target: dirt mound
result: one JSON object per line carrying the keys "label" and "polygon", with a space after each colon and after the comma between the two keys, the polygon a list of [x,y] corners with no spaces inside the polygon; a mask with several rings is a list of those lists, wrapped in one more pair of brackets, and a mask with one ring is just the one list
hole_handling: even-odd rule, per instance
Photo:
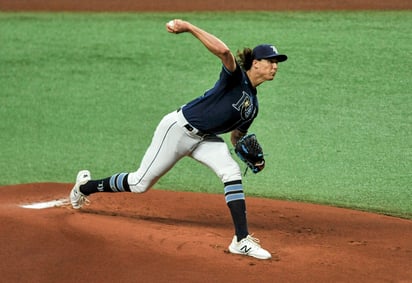
{"label": "dirt mound", "polygon": [[231,219],[223,195],[152,190],[145,194],[120,193],[92,195],[90,205],[79,211],[64,206],[41,209],[27,209],[20,205],[67,199],[72,184],[47,183],[0,187],[0,217],[1,221],[0,274],[2,282],[237,282],[412,282],[412,271],[410,267],[412,260],[412,221],[332,207],[254,198],[247,199],[250,230],[274,256],[271,260],[265,261],[227,253],[227,247],[233,235]]}

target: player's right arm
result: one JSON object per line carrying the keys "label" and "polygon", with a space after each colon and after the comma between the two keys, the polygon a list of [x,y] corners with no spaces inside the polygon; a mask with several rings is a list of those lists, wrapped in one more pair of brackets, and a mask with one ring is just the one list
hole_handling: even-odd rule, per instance
{"label": "player's right arm", "polygon": [[215,36],[196,26],[186,21],[177,19],[173,21],[173,25],[171,27],[168,23],[166,26],[168,32],[174,33],[178,33],[189,32],[199,40],[208,50],[219,58],[222,62],[226,69],[232,72],[236,70],[236,64],[235,57],[225,43]]}

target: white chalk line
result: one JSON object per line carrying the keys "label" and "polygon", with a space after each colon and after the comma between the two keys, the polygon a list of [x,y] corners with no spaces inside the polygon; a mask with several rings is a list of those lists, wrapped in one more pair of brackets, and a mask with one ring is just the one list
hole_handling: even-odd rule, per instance
{"label": "white chalk line", "polygon": [[28,209],[43,209],[55,207],[64,206],[69,204],[69,199],[67,198],[63,198],[65,199],[61,199],[43,202],[38,202],[29,204],[21,205],[20,206],[20,207]]}

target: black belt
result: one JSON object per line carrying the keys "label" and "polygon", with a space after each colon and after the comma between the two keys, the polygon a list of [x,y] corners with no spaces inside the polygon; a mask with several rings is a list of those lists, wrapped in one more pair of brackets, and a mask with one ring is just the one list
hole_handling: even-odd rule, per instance
{"label": "black belt", "polygon": [[[205,133],[199,130],[196,131],[198,132],[194,135],[196,135],[203,138],[210,135],[210,134]],[[183,126],[189,131],[192,132],[194,129],[194,127],[189,124],[187,124]],[[181,107],[180,106],[177,110],[177,112],[180,112],[181,111]]]}
{"label": "black belt", "polygon": [[[205,133],[199,130],[196,131],[198,132],[194,135],[196,135],[203,138],[210,135],[210,134]],[[185,128],[191,132],[195,129],[189,124],[187,124],[183,126],[185,127]]]}

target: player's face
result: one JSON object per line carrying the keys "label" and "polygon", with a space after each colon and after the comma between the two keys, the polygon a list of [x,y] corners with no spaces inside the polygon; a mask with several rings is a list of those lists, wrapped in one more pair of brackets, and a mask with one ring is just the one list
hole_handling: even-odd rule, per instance
{"label": "player's face", "polygon": [[278,67],[278,61],[275,59],[262,59],[257,62],[257,66],[260,74],[265,81],[273,80],[276,74]]}

